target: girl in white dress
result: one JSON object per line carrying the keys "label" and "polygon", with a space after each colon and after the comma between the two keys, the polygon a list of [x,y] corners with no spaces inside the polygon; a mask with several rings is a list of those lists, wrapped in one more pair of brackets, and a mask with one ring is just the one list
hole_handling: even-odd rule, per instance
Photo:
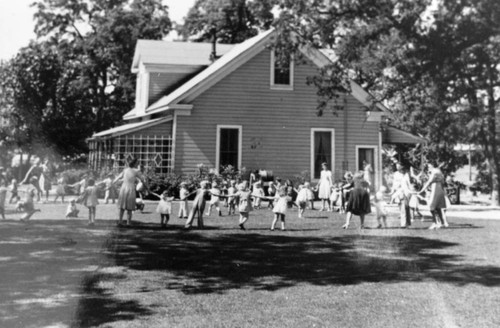
{"label": "girl in white dress", "polygon": [[320,198],[322,202],[322,206],[320,209],[320,211],[330,210],[330,206],[329,203],[330,199],[331,187],[333,186],[332,173],[327,167],[327,163],[322,163],[322,169],[319,182],[316,188],[318,191],[318,198]]}
{"label": "girl in white dress", "polygon": [[287,194],[286,186],[282,186],[278,191],[275,197],[274,205],[273,209],[274,217],[270,230],[274,231],[277,221],[280,220],[281,222],[281,230],[284,231],[285,229],[285,217],[288,205],[291,199]]}
{"label": "girl in white dress", "polygon": [[156,212],[160,214],[160,224],[162,228],[166,227],[169,220],[172,208],[172,202],[174,198],[171,194],[169,190],[165,190],[161,195],[151,192],[154,195],[159,198],[160,198],[160,200],[156,209]]}

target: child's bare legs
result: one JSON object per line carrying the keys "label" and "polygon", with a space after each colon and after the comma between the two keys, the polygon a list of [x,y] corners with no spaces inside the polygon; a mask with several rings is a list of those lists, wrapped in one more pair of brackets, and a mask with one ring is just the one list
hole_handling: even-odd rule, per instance
{"label": "child's bare legs", "polygon": [[270,230],[273,231],[275,228],[275,226],[277,222],[279,217],[279,213],[275,213],[274,216],[271,226]]}
{"label": "child's bare legs", "polygon": [[245,230],[245,229],[244,225],[246,221],[247,221],[249,217],[249,213],[247,212],[240,212],[239,226],[241,230]]}
{"label": "child's bare legs", "polygon": [[360,216],[360,229],[364,229],[364,223],[365,215],[363,214],[358,215]]}
{"label": "child's bare legs", "polygon": [[160,214],[161,218],[161,227],[166,227],[167,224],[169,220],[169,214]]}
{"label": "child's bare legs", "polygon": [[280,215],[281,223],[281,230],[284,231],[285,229],[285,214],[280,214],[279,217]]}
{"label": "child's bare legs", "polygon": [[428,228],[431,229],[437,229],[441,227],[442,216],[442,212],[441,209],[434,209],[436,210],[432,210],[431,213],[433,217],[433,224]]}
{"label": "child's bare legs", "polygon": [[304,207],[300,207],[299,205],[299,210],[298,217],[301,218],[303,217],[303,212],[304,214],[305,209]]}
{"label": "child's bare legs", "polygon": [[94,225],[95,221],[96,213],[96,207],[94,206],[90,206],[89,208],[88,206],[89,212],[89,225]]}
{"label": "child's bare legs", "polygon": [[448,227],[449,225],[447,220],[447,216],[446,209],[440,209],[441,213],[441,217],[442,223],[444,227]]}
{"label": "child's bare legs", "polygon": [[180,206],[178,217],[181,218],[187,218],[187,208],[186,201],[181,201]]}
{"label": "child's bare legs", "polygon": [[387,215],[379,215],[378,217],[377,215],[378,227],[379,228],[385,228],[387,227],[386,216]]}

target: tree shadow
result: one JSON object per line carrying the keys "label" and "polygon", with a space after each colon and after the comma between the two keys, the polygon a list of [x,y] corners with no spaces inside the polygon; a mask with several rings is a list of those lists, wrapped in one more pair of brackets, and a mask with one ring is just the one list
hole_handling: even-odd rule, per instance
{"label": "tree shadow", "polygon": [[284,234],[227,233],[223,234],[171,231],[161,233],[154,231],[146,235],[132,234],[116,234],[113,240],[113,259],[116,264],[136,270],[158,270],[167,272],[172,276],[166,284],[166,289],[178,289],[187,294],[206,293],[222,293],[230,289],[249,288],[260,290],[273,290],[304,283],[321,286],[332,285],[348,285],[370,282],[424,281],[430,279],[446,283],[461,285],[475,283],[487,286],[500,286],[500,267],[472,265],[464,262],[461,255],[442,252],[458,244],[435,239],[410,236],[345,235],[336,237],[307,237]]}

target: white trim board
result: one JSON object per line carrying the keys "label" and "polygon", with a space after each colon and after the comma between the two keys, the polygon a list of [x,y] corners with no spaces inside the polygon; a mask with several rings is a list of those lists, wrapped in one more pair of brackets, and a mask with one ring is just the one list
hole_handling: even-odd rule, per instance
{"label": "white trim board", "polygon": [[332,173],[334,173],[335,163],[335,129],[331,128],[311,128],[310,143],[310,175],[311,181],[316,180],[314,177],[314,133],[317,132],[331,132],[331,160],[329,164],[329,168]]}

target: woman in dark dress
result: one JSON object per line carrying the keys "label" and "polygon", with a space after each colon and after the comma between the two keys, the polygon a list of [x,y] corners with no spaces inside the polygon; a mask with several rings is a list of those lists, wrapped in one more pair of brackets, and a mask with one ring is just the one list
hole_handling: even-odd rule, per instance
{"label": "woman in dark dress", "polygon": [[421,193],[430,187],[431,189],[429,205],[433,218],[434,222],[428,229],[438,229],[442,227],[440,226],[448,227],[448,223],[446,217],[443,213],[447,206],[446,205],[445,191],[444,187],[445,179],[443,174],[439,167],[429,163],[428,168],[430,175],[429,179],[420,192]]}
{"label": "woman in dark dress", "polygon": [[346,206],[346,223],[342,226],[343,230],[348,228],[353,214],[360,216],[360,228],[363,229],[364,227],[364,219],[365,215],[371,213],[370,195],[367,190],[369,186],[368,182],[364,178],[364,172],[360,171],[355,174],[353,178],[354,187],[350,193]]}

